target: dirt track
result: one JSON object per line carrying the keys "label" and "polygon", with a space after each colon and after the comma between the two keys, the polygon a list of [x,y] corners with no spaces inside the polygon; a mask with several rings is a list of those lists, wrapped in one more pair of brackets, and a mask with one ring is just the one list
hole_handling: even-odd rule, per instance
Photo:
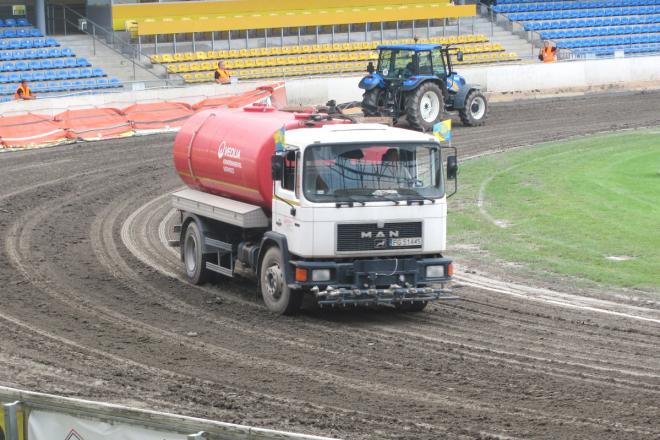
{"label": "dirt track", "polygon": [[[293,318],[271,317],[254,297],[255,284],[250,280],[231,280],[220,286],[194,287],[178,280],[181,269],[175,254],[161,243],[169,211],[166,194],[182,185],[172,170],[170,156],[171,134],[0,155],[0,383],[35,390],[117,402],[228,421],[351,439],[561,438],[660,438],[660,310],[642,310],[620,304],[627,314],[607,314],[578,306],[567,307],[470,286],[460,288],[461,302],[435,305],[422,314],[400,314],[387,311],[312,312]],[[475,129],[456,128],[455,143],[465,156],[584,133],[640,126],[660,126],[660,93],[604,95],[558,100],[493,105],[488,126]],[[634,319],[637,312],[648,319]]]}

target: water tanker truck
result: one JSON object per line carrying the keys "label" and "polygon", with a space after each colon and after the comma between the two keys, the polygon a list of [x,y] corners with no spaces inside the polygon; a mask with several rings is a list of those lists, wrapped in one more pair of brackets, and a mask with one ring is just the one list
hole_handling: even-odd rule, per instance
{"label": "water tanker truck", "polygon": [[451,258],[445,257],[447,180],[454,180],[454,192],[457,169],[455,150],[444,147],[431,135],[378,124],[358,124],[337,115],[283,112],[262,105],[240,109],[214,109],[197,113],[187,121],[176,137],[173,152],[176,171],[189,188],[172,193],[172,202],[181,222],[175,226],[181,257],[188,279],[195,284],[202,284],[217,276],[233,277],[239,265],[255,272],[259,290],[268,309],[278,314],[291,314],[300,309],[304,296],[308,295],[321,306],[386,304],[403,311],[420,311],[431,301],[453,298],[449,286],[453,271]]}

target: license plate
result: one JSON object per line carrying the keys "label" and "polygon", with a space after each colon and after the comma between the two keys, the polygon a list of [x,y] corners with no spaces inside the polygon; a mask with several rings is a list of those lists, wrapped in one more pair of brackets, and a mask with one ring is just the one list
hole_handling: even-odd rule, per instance
{"label": "license plate", "polygon": [[392,238],[390,242],[390,247],[400,247],[421,246],[422,244],[422,237],[415,237],[413,238]]}

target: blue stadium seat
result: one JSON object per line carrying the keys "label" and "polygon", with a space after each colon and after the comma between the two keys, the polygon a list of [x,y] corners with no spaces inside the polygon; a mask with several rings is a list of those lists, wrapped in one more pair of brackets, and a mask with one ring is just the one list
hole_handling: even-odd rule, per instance
{"label": "blue stadium seat", "polygon": [[42,32],[38,29],[36,28],[34,28],[29,30],[29,36],[32,37],[43,37],[43,36]]}
{"label": "blue stadium seat", "polygon": [[89,79],[84,81],[84,85],[85,89],[95,89],[96,87],[96,81],[91,79]]}
{"label": "blue stadium seat", "polygon": [[105,76],[105,72],[100,68],[93,68],[92,71],[92,76],[96,77],[100,77]]}
{"label": "blue stadium seat", "polygon": [[84,86],[82,81],[78,80],[73,80],[75,81],[71,81],[71,90],[81,90]]}
{"label": "blue stadium seat", "polygon": [[53,68],[53,65],[51,60],[49,59],[43,59],[41,62],[41,68],[44,69],[49,69]]}
{"label": "blue stadium seat", "polygon": [[76,59],[74,58],[68,58],[64,60],[64,64],[66,68],[72,68],[76,66]]}
{"label": "blue stadium seat", "polygon": [[40,71],[37,71],[32,73],[32,81],[43,81],[45,78],[44,72]]}
{"label": "blue stadium seat", "polygon": [[52,48],[48,50],[48,54],[50,58],[56,58],[61,57],[61,50],[58,48]]}
{"label": "blue stadium seat", "polygon": [[97,88],[107,88],[109,87],[109,83],[107,79],[103,78],[101,78],[96,80]]}
{"label": "blue stadium seat", "polygon": [[44,49],[37,49],[37,51],[35,55],[35,58],[47,58],[48,56],[48,50]]}
{"label": "blue stadium seat", "polygon": [[66,69],[62,69],[60,70],[56,70],[55,73],[55,78],[58,80],[68,79],[68,70]]}
{"label": "blue stadium seat", "polygon": [[58,82],[49,82],[48,85],[49,90],[52,92],[59,92],[63,90],[62,85]]}
{"label": "blue stadium seat", "polygon": [[34,39],[33,42],[33,47],[37,48],[41,48],[46,47],[46,40],[42,39]]}
{"label": "blue stadium seat", "polygon": [[8,75],[9,81],[9,82],[14,83],[18,83],[21,81],[22,77],[17,73],[11,73]]}
{"label": "blue stadium seat", "polygon": [[81,57],[82,58],[77,58],[76,62],[76,66],[79,67],[87,67],[91,65],[86,59]]}
{"label": "blue stadium seat", "polygon": [[57,71],[53,70],[48,70],[44,72],[44,76],[45,80],[52,81],[57,80]]}
{"label": "blue stadium seat", "polygon": [[0,74],[0,83],[5,83],[9,82],[9,76],[7,74],[1,73]]}
{"label": "blue stadium seat", "polygon": [[73,52],[68,48],[62,48],[61,51],[61,56],[64,57],[69,57],[74,56]]}
{"label": "blue stadium seat", "polygon": [[48,91],[47,88],[46,84],[45,84],[41,82],[35,82],[31,87],[35,93],[44,93]]}
{"label": "blue stadium seat", "polygon": [[14,29],[5,29],[3,37],[6,38],[16,38],[17,34],[16,30]]}
{"label": "blue stadium seat", "polygon": [[54,59],[56,60],[52,60],[52,65],[53,69],[61,69],[65,67],[65,65],[64,60],[60,59]]}
{"label": "blue stadium seat", "polygon": [[5,25],[8,27],[13,27],[17,26],[17,23],[15,19],[11,18],[7,18],[6,20],[5,18]]}
{"label": "blue stadium seat", "polygon": [[41,63],[39,60],[35,60],[33,59],[28,62],[30,71],[31,70],[37,70],[41,69]]}
{"label": "blue stadium seat", "polygon": [[69,81],[61,81],[60,84],[63,91],[73,90],[72,85],[73,84]]}
{"label": "blue stadium seat", "polygon": [[45,45],[50,47],[59,46],[59,43],[53,38],[46,38],[45,41]]}
{"label": "blue stadium seat", "polygon": [[3,52],[0,52],[0,61],[8,61],[14,59],[11,57],[11,53],[5,51],[1,51]]}
{"label": "blue stadium seat", "polygon": [[80,69],[69,69],[67,72],[67,78],[76,79],[81,78]]}
{"label": "blue stadium seat", "polygon": [[23,61],[17,61],[15,64],[15,70],[20,71],[24,71],[29,70],[29,65],[27,62]]}
{"label": "blue stadium seat", "polygon": [[80,77],[83,78],[91,78],[92,76],[92,70],[88,68],[84,68],[80,70]]}
{"label": "blue stadium seat", "polygon": [[21,18],[17,20],[16,21],[16,25],[19,26],[30,26],[30,23],[25,18]]}
{"label": "blue stadium seat", "polygon": [[11,72],[16,70],[15,65],[13,62],[10,61],[8,62],[3,63],[3,71]]}
{"label": "blue stadium seat", "polygon": [[115,78],[111,78],[109,81],[109,85],[112,87],[119,88],[117,87],[122,87],[122,86],[121,82],[117,79]]}

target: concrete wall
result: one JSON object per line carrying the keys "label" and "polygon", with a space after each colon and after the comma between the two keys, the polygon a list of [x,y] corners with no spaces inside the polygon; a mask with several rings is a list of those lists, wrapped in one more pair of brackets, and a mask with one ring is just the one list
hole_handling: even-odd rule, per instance
{"label": "concrete wall", "polygon": [[[491,93],[566,90],[582,90],[605,85],[621,85],[645,82],[660,82],[660,56],[644,57],[575,61],[570,61],[548,64],[539,63],[519,64],[506,64],[472,67],[460,67],[459,72],[466,77],[468,82],[481,85],[486,91]],[[290,104],[314,104],[323,103],[329,99],[335,99],[339,102],[354,101],[360,100],[362,91],[356,87],[362,75],[353,77],[325,78],[310,80],[299,79],[287,81],[287,94]]]}
{"label": "concrete wall", "polygon": [[255,89],[259,85],[265,85],[273,81],[259,83],[251,82],[242,82],[238,84],[226,85],[209,84],[177,88],[144,90],[140,91],[128,91],[117,93],[112,93],[49,98],[30,101],[13,101],[0,104],[0,114],[7,116],[14,114],[35,113],[49,115],[54,115],[69,109],[105,107],[123,108],[139,102],[140,103],[171,101],[182,102],[193,104],[208,98],[232,95]]}
{"label": "concrete wall", "polygon": [[[660,82],[660,56],[646,57],[577,61],[546,64],[539,63],[525,64],[509,64],[473,67],[463,67],[459,70],[469,82],[479,84],[490,93],[566,90],[577,90],[606,85],[622,85],[636,83]],[[240,93],[271,82],[265,80],[244,82],[225,86],[210,84],[168,89],[159,89],[81,96],[41,99],[30,101],[0,103],[0,114],[6,115],[30,112],[53,115],[68,109],[100,107],[114,107],[121,108],[139,102],[175,101],[195,103],[207,98]],[[291,79],[286,81],[287,96],[290,104],[323,104],[330,99],[335,99],[338,103],[361,100],[362,91],[357,86],[362,75],[351,76]]]}

